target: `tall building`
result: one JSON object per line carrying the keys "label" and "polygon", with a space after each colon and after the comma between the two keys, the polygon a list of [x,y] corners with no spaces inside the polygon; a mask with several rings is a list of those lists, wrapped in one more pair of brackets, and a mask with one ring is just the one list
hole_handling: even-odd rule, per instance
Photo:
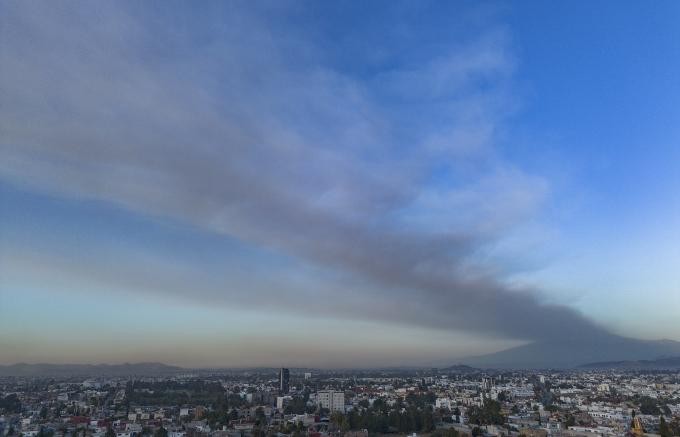
{"label": "tall building", "polygon": [[288,393],[289,391],[289,386],[290,374],[289,369],[285,368],[281,368],[280,370],[279,377],[279,392],[283,395]]}
{"label": "tall building", "polygon": [[336,411],[344,412],[344,392],[341,391],[325,390],[323,391],[319,391],[317,395],[319,404],[323,407],[331,411],[331,412]]}

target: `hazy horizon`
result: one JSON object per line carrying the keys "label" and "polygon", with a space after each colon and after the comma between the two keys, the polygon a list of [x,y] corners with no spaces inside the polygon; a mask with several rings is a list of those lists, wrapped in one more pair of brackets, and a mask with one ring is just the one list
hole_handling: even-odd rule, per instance
{"label": "hazy horizon", "polygon": [[559,343],[620,337],[680,340],[680,26],[680,3],[590,2],[243,2],[35,2],[1,2],[0,8],[0,364],[159,362],[186,367],[339,367],[450,366],[462,359],[533,342]]}

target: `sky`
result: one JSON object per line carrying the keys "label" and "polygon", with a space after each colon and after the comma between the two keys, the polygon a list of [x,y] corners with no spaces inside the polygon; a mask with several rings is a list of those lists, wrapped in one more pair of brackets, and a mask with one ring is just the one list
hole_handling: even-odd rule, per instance
{"label": "sky", "polygon": [[639,339],[680,339],[680,3],[674,2],[423,2],[264,2],[9,2],[0,2],[0,362],[109,363],[156,361],[191,367],[291,366],[327,367],[448,365],[459,359],[528,343],[618,334]]}

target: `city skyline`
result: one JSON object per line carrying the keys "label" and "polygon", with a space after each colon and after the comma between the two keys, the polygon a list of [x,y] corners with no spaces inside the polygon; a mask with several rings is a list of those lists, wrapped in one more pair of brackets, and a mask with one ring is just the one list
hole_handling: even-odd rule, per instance
{"label": "city skyline", "polygon": [[188,367],[350,367],[443,365],[525,344],[607,339],[611,334],[646,340],[680,340],[680,86],[680,4],[668,1],[653,4],[600,2],[418,2],[324,3],[302,2],[119,2],[113,3],[3,2],[0,10],[0,365],[21,362],[84,363],[160,362]]}

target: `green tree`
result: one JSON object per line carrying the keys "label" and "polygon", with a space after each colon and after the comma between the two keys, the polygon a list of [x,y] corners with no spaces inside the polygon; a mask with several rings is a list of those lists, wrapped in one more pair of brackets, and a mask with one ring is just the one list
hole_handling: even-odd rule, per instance
{"label": "green tree", "polygon": [[431,432],[435,428],[432,414],[423,414],[422,419],[421,432],[426,433]]}
{"label": "green tree", "polygon": [[44,429],[40,431],[42,432],[44,437],[51,437],[54,435],[54,431],[51,429]]}
{"label": "green tree", "polygon": [[161,426],[161,427],[157,429],[154,433],[154,437],[168,437],[168,433],[166,429]]}
{"label": "green tree", "polygon": [[336,411],[332,413],[330,419],[330,423],[334,426],[336,430],[343,431],[347,431],[349,428],[349,422],[344,414]]}
{"label": "green tree", "polygon": [[0,396],[0,411],[5,411],[9,413],[20,413],[22,408],[20,400],[16,394],[11,394],[3,398]]}
{"label": "green tree", "polygon": [[668,425],[671,431],[672,435],[676,436],[680,436],[680,416],[675,416]]}
{"label": "green tree", "polygon": [[645,396],[640,399],[640,412],[643,414],[656,415],[660,414],[660,412],[656,401],[655,399]]}
{"label": "green tree", "polygon": [[500,403],[489,399],[486,399],[483,407],[477,407],[477,406],[470,408],[468,416],[469,416],[469,423],[478,425],[493,424],[502,424],[506,421],[500,410]]}
{"label": "green tree", "polygon": [[255,420],[258,425],[262,425],[266,424],[266,419],[265,415],[264,410],[262,407],[258,407],[255,412]]}
{"label": "green tree", "polygon": [[665,420],[664,416],[660,416],[659,433],[660,437],[672,437],[672,432]]}

